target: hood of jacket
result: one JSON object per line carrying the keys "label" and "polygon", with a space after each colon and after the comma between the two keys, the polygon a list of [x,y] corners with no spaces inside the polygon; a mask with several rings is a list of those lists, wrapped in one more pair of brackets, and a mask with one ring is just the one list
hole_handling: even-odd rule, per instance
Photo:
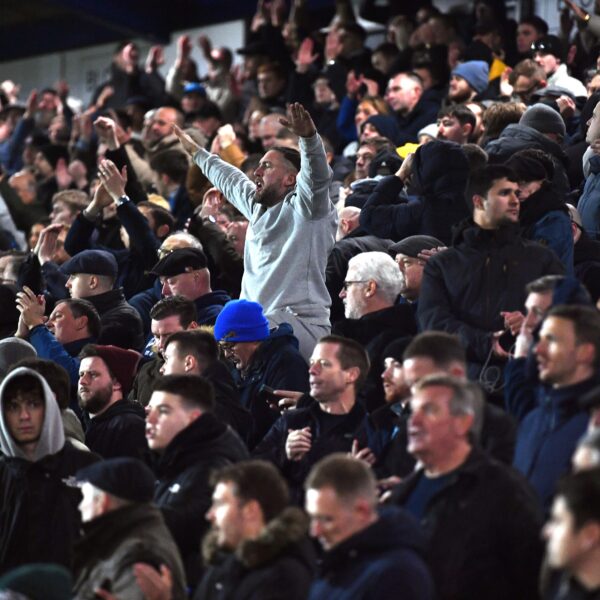
{"label": "hood of jacket", "polygon": [[551,155],[566,165],[567,161],[566,155],[560,145],[536,130],[528,126],[516,123],[513,123],[504,128],[498,139],[494,140],[486,145],[485,149],[490,155],[503,154],[506,152],[510,152],[511,142],[516,142],[515,147],[515,151],[527,147],[538,147]]}
{"label": "hood of jacket", "polygon": [[215,290],[203,295],[195,300],[194,302],[198,311],[206,307],[213,306],[213,305],[224,306],[231,298],[226,291],[222,290]]}
{"label": "hood of jacket", "polygon": [[452,246],[457,246],[461,244],[477,248],[485,248],[494,245],[499,247],[512,242],[515,238],[519,237],[520,232],[520,228],[518,224],[507,224],[493,230],[489,230],[483,229],[476,224],[471,217],[457,224],[453,230]]}
{"label": "hood of jacket", "polygon": [[403,548],[412,550],[423,557],[426,551],[426,540],[417,522],[410,514],[396,506],[386,506],[379,509],[379,517],[376,522],[342,542],[324,554],[320,571],[325,572],[339,568],[345,568],[356,560],[357,550],[360,555],[375,556],[385,552]]}
{"label": "hood of jacket", "polygon": [[200,462],[217,456],[232,462],[237,462],[248,457],[246,447],[234,430],[216,418],[213,414],[205,413],[199,417],[177,434],[163,452],[157,456],[157,470],[160,477],[176,474],[187,468]]}
{"label": "hood of jacket", "polygon": [[416,151],[412,168],[413,178],[412,186],[418,190],[420,194],[429,199],[438,200],[450,197],[459,197],[461,202],[464,202],[464,194],[469,172],[469,164],[465,153],[459,144],[443,140],[433,140],[429,143],[421,146]]}
{"label": "hood of jacket", "polygon": [[[260,535],[256,539],[246,540],[239,545],[235,552],[235,558],[248,569],[255,569],[271,561],[279,556],[293,544],[297,544],[306,538],[308,530],[308,517],[297,507],[288,507],[277,516],[266,524]],[[223,559],[224,552],[217,546],[217,534],[212,529],[205,537],[202,544],[202,551],[205,561],[210,564]],[[310,564],[308,557],[306,562]]]}
{"label": "hood of jacket", "polygon": [[561,211],[568,215],[568,210],[566,206],[564,198],[556,191],[554,186],[549,182],[544,182],[541,188],[526,199],[520,203],[520,209],[519,222],[522,227],[527,228],[533,225],[546,214],[552,211]]}
{"label": "hood of jacket", "polygon": [[[43,391],[45,406],[44,419],[41,434],[35,450],[33,461],[34,463],[48,455],[56,454],[63,448],[65,441],[64,432],[60,410],[53,393],[45,379],[37,372],[22,366],[8,374],[0,386],[0,406],[4,406],[6,386],[14,379],[26,375],[34,377],[40,382]],[[15,441],[9,431],[4,418],[4,411],[0,409],[0,450],[7,456],[16,457],[29,460],[23,451]]]}

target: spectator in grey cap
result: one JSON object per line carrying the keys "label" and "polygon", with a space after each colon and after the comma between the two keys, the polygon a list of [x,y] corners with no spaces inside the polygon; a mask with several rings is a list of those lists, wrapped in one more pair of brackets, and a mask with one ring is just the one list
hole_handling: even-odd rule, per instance
{"label": "spectator in grey cap", "polygon": [[200,248],[177,248],[165,256],[153,267],[152,273],[158,276],[162,289],[162,296],[166,297],[178,295],[194,302],[197,313],[196,322],[201,325],[214,325],[215,320],[225,304],[231,299],[224,290],[211,290],[211,276],[205,254]]}
{"label": "spectator in grey cap", "polygon": [[94,598],[97,588],[112,593],[116,598],[139,599],[145,598],[136,581],[136,570],[145,565],[159,572],[169,569],[173,578],[172,595],[173,600],[186,598],[184,576],[180,556],[158,508],[151,503],[154,489],[154,476],[148,467],[138,460],[127,458],[118,458],[100,462],[77,472],[76,479],[81,488],[83,499],[79,506],[83,522],[84,536],[75,548],[74,575],[74,599]]}

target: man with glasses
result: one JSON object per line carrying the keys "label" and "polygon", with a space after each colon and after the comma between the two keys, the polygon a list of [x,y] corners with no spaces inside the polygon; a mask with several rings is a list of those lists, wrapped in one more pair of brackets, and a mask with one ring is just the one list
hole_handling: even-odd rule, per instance
{"label": "man with glasses", "polygon": [[290,324],[284,323],[271,330],[260,304],[241,299],[228,302],[218,316],[215,323],[214,334],[225,356],[234,365],[233,375],[240,394],[241,403],[253,416],[253,430],[249,437],[249,447],[253,448],[263,437],[279,416],[279,412],[270,406],[278,400],[262,390],[263,386],[277,390],[308,391],[308,377],[307,366],[298,349],[298,340],[294,337]]}
{"label": "man with glasses", "polygon": [[384,358],[382,351],[392,340],[415,335],[417,329],[413,309],[405,304],[395,304],[402,288],[403,275],[389,254],[382,252],[366,252],[353,257],[349,262],[347,276],[340,294],[345,306],[345,319],[333,324],[333,333],[355,340],[364,347],[372,365],[360,394],[360,400],[369,412],[382,405],[384,396],[380,373],[381,364]]}

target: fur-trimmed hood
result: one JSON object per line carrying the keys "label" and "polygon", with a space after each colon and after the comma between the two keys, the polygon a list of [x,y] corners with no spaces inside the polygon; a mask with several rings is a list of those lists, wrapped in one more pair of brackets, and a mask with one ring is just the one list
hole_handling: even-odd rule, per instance
{"label": "fur-trimmed hood", "polygon": [[[278,557],[281,553],[291,545],[300,542],[308,533],[308,517],[297,507],[288,507],[272,520],[268,522],[258,538],[243,541],[235,552],[235,558],[248,569],[256,569]],[[205,537],[202,544],[202,553],[205,561],[210,564],[220,561],[222,553],[216,542],[216,532],[212,530]]]}

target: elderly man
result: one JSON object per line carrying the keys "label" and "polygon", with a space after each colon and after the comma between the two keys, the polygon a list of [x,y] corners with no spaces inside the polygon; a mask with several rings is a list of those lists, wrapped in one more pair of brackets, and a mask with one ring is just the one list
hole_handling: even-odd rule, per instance
{"label": "elderly man", "polygon": [[381,354],[384,348],[394,339],[414,336],[417,330],[413,309],[405,304],[395,304],[402,287],[403,276],[394,260],[386,252],[364,252],[350,259],[346,279],[339,296],[344,300],[346,319],[334,324],[333,330],[335,334],[353,339],[364,346],[369,356],[371,367],[365,384],[359,396],[369,412],[382,404],[383,390],[380,375],[380,368],[384,358]]}
{"label": "elderly man", "polygon": [[81,487],[83,498],[79,506],[83,523],[84,536],[75,548],[76,558],[74,565],[74,599],[81,600],[97,597],[105,597],[105,593],[113,594],[117,597],[138,600],[145,598],[136,581],[136,571],[142,565],[152,568],[157,572],[167,567],[172,575],[171,599],[180,600],[186,599],[185,582],[181,561],[174,542],[157,507],[151,504],[154,488],[154,476],[147,466],[133,458],[118,458],[103,461],[79,470],[76,475],[77,484]]}
{"label": "elderly man", "polygon": [[474,424],[477,403],[481,402],[480,392],[475,385],[447,375],[430,375],[414,386],[408,428],[408,450],[422,466],[393,490],[392,499],[413,514],[421,523],[429,542],[429,559],[439,598],[481,599],[532,598],[537,597],[537,577],[542,551],[539,536],[541,512],[535,495],[525,480],[508,467],[496,462],[472,445],[469,434]]}
{"label": "elderly man", "polygon": [[152,269],[152,273],[158,276],[162,287],[162,295],[166,297],[178,295],[194,302],[197,313],[196,322],[201,325],[213,325],[218,314],[230,298],[223,290],[212,291],[210,275],[206,256],[202,250],[197,248],[178,248],[163,257]]}
{"label": "elderly man", "polygon": [[256,181],[252,181],[240,171],[201,148],[176,126],[174,130],[187,150],[207,177],[250,222],[244,254],[244,273],[241,298],[261,303],[272,325],[290,322],[299,341],[302,355],[307,359],[319,337],[329,332],[329,296],[325,283],[325,270],[327,257],[334,244],[337,225],[337,214],[329,196],[329,183],[331,175],[323,145],[309,114],[300,104],[292,104],[283,123],[300,137],[300,154],[294,150],[277,146],[270,149],[263,157],[254,173]]}

